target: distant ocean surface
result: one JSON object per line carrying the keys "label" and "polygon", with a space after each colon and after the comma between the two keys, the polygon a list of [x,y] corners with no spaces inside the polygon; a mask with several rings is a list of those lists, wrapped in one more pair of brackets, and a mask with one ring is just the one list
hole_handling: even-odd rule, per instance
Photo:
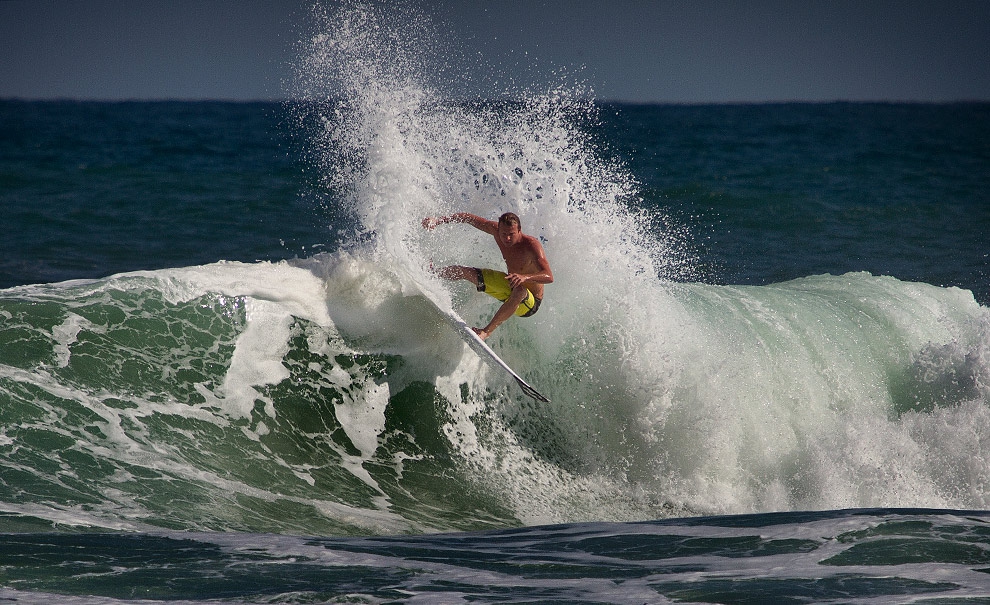
{"label": "distant ocean surface", "polygon": [[[305,99],[292,103],[0,101],[0,599],[29,603],[216,602],[307,603],[971,603],[990,601],[990,104],[807,104],[646,106],[599,103],[558,90],[481,103],[451,99],[414,77],[402,61],[341,25],[314,37],[300,64]],[[488,321],[494,301],[431,276],[429,264],[501,265],[492,240],[463,224],[422,230],[421,217],[461,210],[492,218],[512,210],[543,243],[556,276],[536,317],[509,320],[491,338],[492,347],[552,401],[540,405],[475,356],[445,324],[431,299],[475,322]]]}

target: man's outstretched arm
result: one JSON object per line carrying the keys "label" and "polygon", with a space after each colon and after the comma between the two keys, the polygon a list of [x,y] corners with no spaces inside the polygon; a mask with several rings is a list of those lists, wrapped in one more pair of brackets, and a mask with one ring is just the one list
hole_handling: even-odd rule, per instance
{"label": "man's outstretched arm", "polygon": [[422,222],[423,227],[427,229],[432,229],[441,224],[454,223],[466,223],[482,231],[493,235],[497,234],[498,228],[498,223],[469,213],[461,212],[446,216],[428,217],[424,218]]}

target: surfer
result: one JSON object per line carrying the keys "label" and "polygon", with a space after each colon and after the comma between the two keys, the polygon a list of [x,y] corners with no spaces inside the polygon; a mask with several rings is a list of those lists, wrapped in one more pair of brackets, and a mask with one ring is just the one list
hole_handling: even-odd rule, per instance
{"label": "surfer", "polygon": [[446,279],[455,280],[463,279],[472,282],[479,292],[483,292],[503,302],[487,326],[473,329],[484,340],[501,324],[513,315],[528,318],[537,312],[543,299],[544,285],[553,282],[553,274],[539,239],[522,233],[519,217],[511,212],[502,215],[497,222],[467,213],[456,213],[448,216],[428,217],[422,220],[423,227],[431,230],[439,225],[449,223],[465,223],[493,236],[506,263],[507,272],[454,265],[437,270],[437,274]]}

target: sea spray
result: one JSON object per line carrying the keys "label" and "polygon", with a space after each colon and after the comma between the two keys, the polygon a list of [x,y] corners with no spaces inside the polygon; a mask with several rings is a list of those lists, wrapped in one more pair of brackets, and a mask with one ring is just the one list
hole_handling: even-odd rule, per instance
{"label": "sea spray", "polygon": [[[495,91],[485,100],[462,99],[433,81],[438,70],[435,26],[421,14],[408,8],[395,12],[380,7],[357,4],[331,14],[316,10],[316,33],[302,48],[295,88],[302,102],[296,105],[300,127],[309,137],[311,157],[326,184],[334,191],[338,210],[359,221],[363,233],[374,234],[375,244],[400,263],[417,268],[429,256],[440,262],[466,262],[463,257],[478,249],[471,237],[452,236],[439,243],[418,226],[426,214],[463,210],[489,216],[512,210],[521,216],[526,227],[566,255],[580,250],[586,262],[595,263],[597,256],[607,255],[609,264],[623,263],[631,271],[669,278],[686,276],[692,270],[690,254],[683,250],[684,231],[668,233],[654,229],[664,216],[635,210],[636,182],[621,163],[607,159],[586,127],[595,124],[599,110],[590,97],[560,84],[540,93],[525,90]],[[624,249],[619,255],[608,253],[618,246]]]}
{"label": "sea spray", "polygon": [[[504,346],[506,359],[538,377],[554,365],[546,361],[563,354],[570,379],[591,388],[579,398],[600,417],[614,417],[600,393],[633,388],[622,372],[640,373],[627,351],[610,357],[586,359],[579,349],[609,343],[598,351],[605,354],[615,344],[629,348],[636,339],[609,318],[627,315],[635,309],[652,316],[656,296],[646,295],[645,301],[627,291],[659,288],[657,278],[683,277],[693,269],[680,231],[657,231],[659,216],[635,209],[636,182],[621,164],[607,158],[589,132],[599,110],[588,97],[559,86],[541,93],[520,90],[512,99],[497,91],[491,100],[472,102],[452,98],[429,83],[417,43],[429,36],[420,17],[384,15],[377,9],[358,5],[318,19],[320,31],[314,35],[299,65],[299,87],[318,126],[311,132],[318,166],[327,172],[325,178],[371,243],[372,259],[395,266],[398,273],[411,272],[411,280],[435,291],[444,288],[424,271],[430,265],[460,264],[501,267],[502,261],[483,234],[453,230],[426,232],[418,225],[423,216],[464,210],[492,218],[508,210],[521,215],[524,230],[540,237],[554,266],[555,282],[549,289],[544,314],[523,326],[507,327],[495,342],[513,337],[516,346]],[[531,459],[533,447],[547,455],[545,443],[517,444],[518,434],[508,430],[498,456],[519,447],[521,459]],[[465,301],[462,293],[452,288],[460,313],[475,322],[492,313],[489,305]],[[552,492],[576,481],[569,475],[553,480]],[[603,341],[585,336],[588,329],[605,333]],[[526,434],[532,418],[514,429]],[[588,376],[589,363],[604,376]],[[623,420],[609,428],[623,433]],[[483,386],[484,373],[471,383]],[[587,317],[602,316],[589,327]],[[609,361],[624,363],[616,370]],[[539,490],[524,490],[531,498]],[[483,398],[487,386],[474,396]],[[546,376],[548,384],[560,379]],[[637,400],[625,400],[633,408]]]}

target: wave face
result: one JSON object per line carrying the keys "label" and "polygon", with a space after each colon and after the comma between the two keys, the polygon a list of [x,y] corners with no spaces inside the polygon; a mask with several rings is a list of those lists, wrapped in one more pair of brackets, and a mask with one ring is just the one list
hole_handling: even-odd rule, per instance
{"label": "wave face", "polygon": [[[969,292],[861,273],[817,275],[762,287],[699,284],[685,231],[663,213],[640,209],[637,182],[592,135],[596,106],[564,86],[539,93],[510,89],[511,101],[455,102],[430,76],[420,49],[434,47],[429,24],[406,13],[349,8],[316,16],[317,29],[301,55],[295,118],[332,201],[333,228],[352,245],[325,254],[281,263],[224,263],[119,275],[94,281],[18,287],[0,291],[0,505],[5,512],[50,522],[112,528],[353,535],[461,530],[561,522],[638,520],[675,516],[858,507],[987,508],[990,491],[990,317]],[[502,325],[490,343],[553,403],[536,405],[474,355],[442,321],[441,309],[454,309],[470,322],[485,321],[495,310],[490,300],[431,277],[430,264],[502,265],[492,241],[462,224],[425,232],[421,217],[457,210],[493,217],[510,210],[520,215],[525,231],[541,237],[556,276],[538,316]]]}
{"label": "wave face", "polygon": [[588,520],[623,520],[748,511],[913,506],[986,509],[989,420],[988,314],[966,292],[862,274],[816,276],[771,286],[737,287],[647,281],[602,312],[565,306],[555,296],[543,317],[503,326],[494,343],[505,359],[550,396],[552,404],[535,404],[479,359],[448,329],[435,305],[390,265],[342,251],[291,263],[221,264],[5,290],[0,297],[0,367],[2,498],[4,511],[57,523],[128,529],[162,528],[317,534],[407,533]]}

